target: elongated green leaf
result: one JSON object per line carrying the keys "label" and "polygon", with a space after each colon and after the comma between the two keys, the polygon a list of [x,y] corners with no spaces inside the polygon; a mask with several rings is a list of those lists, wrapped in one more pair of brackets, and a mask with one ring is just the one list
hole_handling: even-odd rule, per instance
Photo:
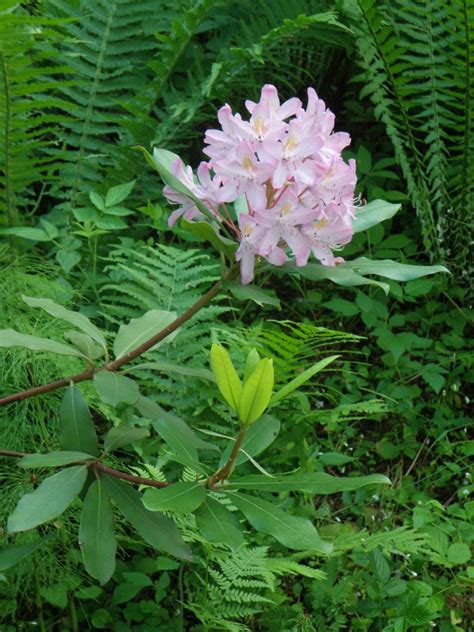
{"label": "elongated green leaf", "polygon": [[70,330],[63,333],[65,339],[70,342],[90,361],[94,360],[104,355],[105,349],[99,345],[88,335],[74,330]]}
{"label": "elongated green leaf", "polygon": [[140,396],[138,384],[129,378],[112,371],[102,370],[95,373],[93,381],[96,389],[99,395],[104,402],[112,406],[116,406],[121,403],[135,404]]}
{"label": "elongated green leaf", "polygon": [[[244,438],[241,449],[236,460],[236,466],[246,462],[251,457],[257,456],[273,443],[280,430],[280,421],[271,415],[266,414],[249,427]],[[234,443],[230,442],[224,452],[220,461],[220,467],[228,460]]]}
{"label": "elongated green leaf", "polygon": [[168,510],[178,513],[191,513],[196,509],[204,502],[206,495],[205,488],[202,482],[178,482],[164,488],[159,489],[155,488],[146,490],[143,497],[143,502],[146,508],[152,511],[164,511]]}
{"label": "elongated green leaf", "polygon": [[113,517],[110,499],[100,478],[93,482],[90,486],[85,497],[82,510],[79,533],[79,539],[84,565],[89,574],[98,580],[103,586],[111,577],[115,569],[116,542],[113,525]]}
{"label": "elongated green leaf", "polygon": [[265,501],[260,498],[239,493],[231,493],[230,497],[233,503],[245,516],[248,521],[258,532],[265,533],[272,536],[286,547],[297,550],[311,550],[329,554],[332,550],[332,545],[322,540],[313,524],[308,519],[289,515],[274,504]]}
{"label": "elongated green leaf", "polygon": [[353,491],[369,485],[382,484],[391,484],[389,479],[385,476],[380,474],[374,474],[366,476],[346,477],[336,477],[323,472],[314,473],[299,473],[271,478],[266,476],[254,475],[238,479],[232,478],[226,484],[226,488],[233,489],[241,489],[270,492],[281,492],[298,491],[318,495],[326,495],[349,491]]}
{"label": "elongated green leaf", "polygon": [[229,405],[236,411],[238,410],[240,396],[242,391],[241,381],[235,369],[228,353],[221,345],[213,344],[211,348],[210,357],[211,368],[216,379],[218,387],[222,395]]}
{"label": "elongated green leaf", "polygon": [[352,223],[354,233],[362,232],[394,216],[400,209],[402,205],[389,203],[382,200],[374,200],[363,207],[357,210],[356,217]]}
{"label": "elongated green leaf", "polygon": [[84,464],[67,468],[47,478],[32,492],[23,496],[18,503],[15,509],[8,519],[7,527],[9,532],[18,532],[28,530],[53,519],[64,512],[77,496],[85,483],[87,475],[87,468]]}
{"label": "elongated green leaf", "polygon": [[71,451],[79,451],[95,456],[99,456],[99,450],[96,432],[87,404],[78,389],[73,384],[65,390],[60,409],[60,445],[62,450]]}
{"label": "elongated green leaf", "polygon": [[291,274],[295,274],[314,281],[329,280],[336,284],[346,287],[352,287],[364,285],[372,285],[382,288],[387,295],[391,287],[388,284],[366,277],[354,271],[350,265],[353,262],[346,262],[343,264],[339,264],[333,267],[314,263],[310,263],[302,267],[298,267],[293,264],[289,264],[276,268],[276,272],[282,272],[286,271]]}
{"label": "elongated green leaf", "polygon": [[249,352],[247,356],[244,368],[244,382],[246,382],[249,377],[253,374],[259,364],[261,359],[256,349],[252,348]]}
{"label": "elongated green leaf", "polygon": [[31,227],[13,227],[7,228],[0,229],[0,235],[11,235],[34,241],[40,241],[44,242],[51,241],[51,237],[43,229]]}
{"label": "elongated green leaf", "polygon": [[55,318],[67,321],[82,331],[89,336],[103,348],[107,347],[105,338],[101,331],[83,314],[67,309],[63,306],[56,303],[50,299],[46,299],[24,296],[21,297],[30,307],[37,307],[42,309]]}
{"label": "elongated green leaf", "polygon": [[307,369],[283,387],[276,393],[274,395],[271,400],[270,405],[272,405],[283,399],[299,388],[316,374],[320,372],[331,363],[340,357],[340,355],[335,355],[323,359]]}
{"label": "elongated green leaf", "polygon": [[158,512],[152,512],[146,509],[142,502],[142,496],[128,484],[110,476],[103,476],[103,481],[106,489],[122,514],[129,521],[144,540],[158,550],[164,551],[181,559],[191,560],[192,556],[189,548],[183,540],[174,522],[169,518]]}
{"label": "elongated green leaf", "polygon": [[124,446],[141,440],[149,435],[149,431],[145,428],[139,428],[123,424],[119,426],[111,428],[107,434],[104,441],[104,449],[108,452],[113,451]]}
{"label": "elongated green leaf", "polygon": [[39,548],[44,545],[47,541],[52,539],[52,536],[46,536],[32,542],[22,545],[9,548],[0,552],[0,571],[6,570],[12,567]]}
{"label": "elongated green leaf", "polygon": [[136,180],[132,180],[132,181],[122,184],[113,187],[108,190],[105,201],[105,207],[112,207],[124,201],[130,194],[135,184]]}
{"label": "elongated green leaf", "polygon": [[[114,341],[113,348],[116,358],[122,357],[135,349],[173,322],[177,317],[177,313],[160,310],[152,310],[145,313],[141,318],[133,319],[127,324],[121,325]],[[168,336],[159,344],[171,342],[178,333],[177,330]]]}
{"label": "elongated green leaf", "polygon": [[68,465],[75,462],[88,460],[92,460],[95,458],[87,453],[72,451],[57,451],[44,454],[31,454],[21,458],[18,464],[20,467],[27,468],[33,468],[54,467]]}
{"label": "elongated green leaf", "polygon": [[364,275],[368,274],[372,274],[399,281],[408,281],[440,272],[449,273],[448,269],[440,265],[427,266],[421,265],[405,264],[390,260],[372,260],[362,257],[350,262],[352,268],[356,273]]}
{"label": "elongated green leaf", "polygon": [[274,382],[274,372],[272,359],[265,358],[260,361],[255,370],[244,383],[240,397],[238,410],[240,419],[243,424],[248,425],[257,420],[263,413],[266,409],[270,401]]}
{"label": "elongated green leaf", "polygon": [[195,513],[196,523],[199,530],[208,541],[213,543],[226,544],[233,551],[237,550],[244,540],[242,529],[238,520],[234,513],[230,512],[224,505],[212,498],[208,497],[204,503],[199,507]]}
{"label": "elongated green leaf", "polygon": [[162,417],[152,421],[153,426],[158,433],[171,448],[176,456],[176,460],[181,463],[190,467],[196,471],[205,474],[205,471],[200,464],[196,447],[190,440],[191,429],[184,422],[178,418],[166,418]]}
{"label": "elongated green leaf", "polygon": [[0,347],[12,347],[17,346],[29,349],[35,351],[44,351],[63,355],[83,357],[81,352],[74,347],[48,339],[27,334],[23,334],[11,329],[0,330]]}
{"label": "elongated green leaf", "polygon": [[174,373],[187,376],[200,378],[209,381],[216,382],[215,378],[212,372],[207,369],[201,368],[196,368],[178,365],[162,361],[158,361],[154,362],[146,362],[134,365],[129,369],[130,371],[141,370],[156,370],[167,374]]}
{"label": "elongated green leaf", "polygon": [[264,290],[256,285],[243,285],[240,283],[235,281],[233,282],[227,282],[224,287],[229,290],[235,298],[242,301],[251,300],[260,306],[266,304],[274,306],[280,309],[280,301],[273,290]]}
{"label": "elongated green leaf", "polygon": [[217,251],[226,255],[230,261],[234,261],[235,257],[235,253],[238,247],[237,243],[221,235],[215,225],[205,221],[187,221],[184,217],[181,221],[181,226],[202,241],[206,241],[212,244]]}

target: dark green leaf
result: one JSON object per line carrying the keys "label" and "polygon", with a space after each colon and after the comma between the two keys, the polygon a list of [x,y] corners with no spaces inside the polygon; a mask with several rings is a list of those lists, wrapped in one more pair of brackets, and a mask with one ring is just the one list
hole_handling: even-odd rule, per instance
{"label": "dark green leaf", "polygon": [[139,428],[122,424],[118,426],[110,429],[105,438],[104,443],[104,449],[108,452],[113,451],[124,446],[141,440],[144,438],[149,436],[149,431],[145,428]]}
{"label": "dark green leaf", "polygon": [[225,486],[229,489],[244,489],[269,492],[278,492],[299,491],[317,495],[325,495],[348,491],[353,491],[368,485],[379,484],[390,484],[390,480],[383,475],[378,474],[356,477],[336,477],[323,472],[314,473],[300,473],[275,477],[256,475],[247,476],[241,479],[231,479]]}
{"label": "dark green leaf", "polygon": [[47,478],[32,492],[23,496],[18,503],[15,509],[8,519],[7,527],[9,532],[16,532],[28,530],[53,519],[64,512],[77,496],[85,483],[87,475],[87,466],[79,465],[67,468]]}
{"label": "dark green leaf", "polygon": [[[280,430],[280,421],[271,415],[266,414],[259,419],[253,424],[249,428],[246,433],[242,445],[241,450],[238,455],[236,461],[237,466],[247,461],[250,457],[254,457],[271,445],[277,436]],[[226,462],[230,455],[233,445],[231,441],[224,452],[220,461],[220,467]]]}
{"label": "dark green leaf", "polygon": [[[170,324],[177,318],[177,313],[160,310],[150,310],[141,317],[136,319],[132,319],[128,324],[121,325],[114,341],[113,348],[116,358],[121,357],[134,350]],[[174,331],[162,341],[152,348],[156,348],[160,344],[171,342],[178,332]]]}
{"label": "dark green leaf", "polygon": [[192,468],[192,469],[201,473],[205,474],[205,470],[201,467],[196,447],[189,439],[193,431],[183,421],[178,418],[165,418],[162,416],[158,419],[152,420],[153,426],[158,433],[171,448],[175,455],[177,461]]}
{"label": "dark green leaf", "polygon": [[95,373],[93,381],[96,389],[101,399],[106,403],[114,407],[121,403],[135,404],[140,396],[138,384],[134,381],[122,375],[112,371],[102,370]]}
{"label": "dark green leaf", "polygon": [[59,439],[62,450],[83,452],[95,456],[99,456],[99,451],[97,437],[95,429],[88,407],[79,390],[73,384],[65,390],[61,405],[60,414],[60,435]]}
{"label": "dark green leaf", "polygon": [[23,559],[45,544],[53,536],[46,536],[29,543],[9,548],[0,552],[0,571],[6,570],[15,565]]}
{"label": "dark green leaf", "polygon": [[221,544],[226,544],[233,551],[237,550],[244,540],[242,529],[238,520],[234,513],[230,512],[224,505],[212,498],[208,497],[204,503],[199,507],[195,513],[196,523],[198,528],[202,534],[209,542]]}
{"label": "dark green leaf", "polygon": [[143,498],[143,502],[146,508],[152,511],[170,511],[180,513],[192,513],[196,509],[204,502],[206,495],[205,488],[202,482],[179,482],[160,489],[155,488],[151,488],[145,491]]}
{"label": "dark green leaf", "polygon": [[54,467],[68,465],[75,462],[94,459],[94,457],[86,453],[73,451],[57,451],[44,454],[31,454],[24,457],[18,462],[18,466],[25,468],[33,468]]}
{"label": "dark green leaf", "polygon": [[374,200],[356,211],[356,217],[352,222],[354,233],[356,233],[364,231],[379,223],[392,217],[400,210],[401,206],[400,204],[393,204],[380,200]]}
{"label": "dark green leaf", "polygon": [[184,217],[181,221],[181,227],[200,239],[202,241],[206,241],[212,244],[217,251],[226,255],[233,262],[238,245],[237,243],[221,235],[215,225],[205,221],[187,221]]}
{"label": "dark green leaf", "polygon": [[183,540],[174,522],[169,518],[158,512],[151,512],[145,508],[142,502],[142,496],[128,484],[110,476],[103,476],[103,480],[105,487],[123,515],[133,526],[143,539],[149,544],[158,550],[164,551],[181,559],[191,560],[192,556],[189,548]]}
{"label": "dark green leaf", "polygon": [[279,309],[281,308],[279,299],[276,295],[274,290],[264,290],[255,285],[243,285],[240,283],[235,281],[233,282],[227,282],[224,287],[230,290],[235,298],[242,301],[251,300],[260,306],[267,304],[275,306]]}
{"label": "dark green leaf", "polygon": [[100,478],[91,484],[84,499],[79,532],[79,541],[85,568],[90,575],[98,580],[103,585],[110,579],[115,569],[116,543],[113,524],[112,506],[108,495]]}
{"label": "dark green leaf", "polygon": [[74,347],[48,339],[26,334],[19,333],[12,329],[0,330],[0,347],[12,347],[17,346],[29,349],[35,351],[44,351],[63,355],[83,357],[81,352]]}

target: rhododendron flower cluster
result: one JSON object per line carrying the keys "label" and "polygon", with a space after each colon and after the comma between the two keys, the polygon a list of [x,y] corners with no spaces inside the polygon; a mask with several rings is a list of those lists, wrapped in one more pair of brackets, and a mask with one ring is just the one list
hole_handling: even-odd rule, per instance
{"label": "rhododendron flower cluster", "polygon": [[[234,232],[240,242],[235,258],[241,262],[241,278],[244,285],[253,279],[255,257],[262,257],[276,265],[284,264],[290,251],[297,266],[305,266],[311,253],[324,265],[333,266],[343,260],[332,252],[350,241],[353,235],[352,222],[355,214],[354,199],[356,172],[354,160],[344,161],[340,153],[351,142],[347,132],[333,132],[335,116],[310,87],[307,92],[308,100],[305,110],[299,98],[291,98],[281,105],[275,86],[264,85],[259,102],[245,101],[250,117],[247,121],[225,104],[219,111],[218,118],[221,128],[206,131],[204,152],[210,159],[199,164],[196,180],[190,167],[186,167],[179,158],[173,165],[174,174],[217,219]],[[193,200],[167,185],[163,191],[171,202],[180,206],[169,218],[170,226],[182,215],[189,220],[202,215]],[[239,214],[236,226],[226,205],[239,199],[246,209]]]}

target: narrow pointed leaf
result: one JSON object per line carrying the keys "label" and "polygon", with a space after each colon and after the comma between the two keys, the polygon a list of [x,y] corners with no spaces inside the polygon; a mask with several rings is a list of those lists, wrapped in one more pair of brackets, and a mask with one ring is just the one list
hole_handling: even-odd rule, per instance
{"label": "narrow pointed leaf", "polygon": [[172,511],[178,513],[192,513],[196,509],[204,502],[206,495],[205,488],[202,482],[178,482],[164,488],[160,489],[155,488],[146,490],[143,497],[143,503],[148,510],[152,511]]}
{"label": "narrow pointed leaf", "polygon": [[[150,310],[141,317],[136,319],[132,319],[128,324],[121,325],[114,341],[113,348],[115,357],[119,358],[134,350],[170,324],[177,318],[177,313],[161,310]],[[178,332],[174,331],[159,344],[171,342]]]}
{"label": "narrow pointed leaf", "polygon": [[149,544],[158,550],[164,551],[181,559],[191,560],[192,556],[189,548],[183,540],[174,522],[169,518],[158,512],[152,512],[145,508],[142,502],[142,495],[125,482],[109,476],[102,477],[106,489],[122,514],[132,525],[143,539]]}
{"label": "narrow pointed leaf", "polygon": [[318,495],[326,495],[349,491],[353,491],[369,485],[382,484],[391,484],[390,479],[381,474],[374,474],[366,476],[346,477],[336,477],[324,472],[317,472],[313,473],[299,473],[270,478],[266,476],[254,475],[238,479],[232,478],[225,486],[229,489],[237,489],[254,490],[260,492],[281,492],[298,491]]}
{"label": "narrow pointed leaf", "polygon": [[209,542],[221,544],[226,544],[233,551],[237,550],[244,540],[242,528],[235,514],[231,512],[222,504],[212,498],[208,497],[204,503],[199,507],[195,513],[196,523],[198,528],[201,533]]}
{"label": "narrow pointed leaf", "polygon": [[7,527],[9,532],[18,532],[28,530],[53,519],[64,512],[77,496],[85,483],[87,475],[87,466],[79,465],[67,468],[47,478],[32,492],[23,496],[18,503],[15,509],[8,519]]}
{"label": "narrow pointed leaf", "polygon": [[106,341],[104,336],[100,330],[85,316],[81,313],[66,309],[65,307],[56,303],[50,299],[36,298],[34,297],[22,296],[23,300],[31,307],[37,307],[42,309],[55,318],[64,320],[70,323],[88,335],[103,348],[106,349]]}
{"label": "narrow pointed leaf", "polygon": [[121,403],[131,404],[135,404],[140,396],[138,384],[129,378],[112,371],[102,370],[95,373],[93,381],[96,389],[102,401],[114,407]]}
{"label": "narrow pointed leaf", "polygon": [[64,332],[64,338],[73,345],[90,361],[94,360],[104,355],[104,348],[97,344],[91,337],[84,333],[73,330]]}
{"label": "narrow pointed leaf", "polygon": [[122,184],[113,187],[108,190],[105,200],[105,207],[112,207],[117,205],[124,201],[130,194],[135,184],[136,180],[132,180],[132,181]]}
{"label": "narrow pointed leaf", "polygon": [[60,412],[60,445],[62,450],[71,451],[78,451],[97,456],[99,455],[99,450],[96,432],[87,404],[78,389],[73,384],[65,390],[61,405]]}
{"label": "narrow pointed leaf", "polygon": [[44,545],[47,541],[52,539],[52,536],[45,536],[45,537],[38,539],[26,544],[9,548],[0,552],[0,571],[6,570],[12,567],[39,548]]}
{"label": "narrow pointed leaf", "polygon": [[352,223],[354,233],[362,232],[394,216],[400,209],[402,205],[389,203],[382,200],[374,200],[356,211],[356,217]]}
{"label": "narrow pointed leaf", "polygon": [[145,428],[139,428],[122,424],[122,425],[112,428],[107,434],[104,441],[104,447],[105,451],[109,452],[138,441],[149,436],[149,431]]}
{"label": "narrow pointed leaf", "polygon": [[272,536],[287,548],[298,550],[312,550],[328,554],[332,551],[332,545],[322,540],[313,524],[306,518],[291,516],[274,504],[265,501],[258,497],[233,492],[230,497],[233,504],[243,513],[250,524],[258,531]]}
{"label": "narrow pointed leaf", "polygon": [[[352,268],[356,273],[361,275],[372,274],[399,281],[408,281],[429,275],[435,274],[440,272],[449,273],[448,269],[440,265],[427,266],[401,263],[390,260],[372,260],[362,257],[350,262]],[[348,263],[341,265],[347,265]]]}
{"label": "narrow pointed leaf", "polygon": [[213,344],[211,348],[210,357],[211,368],[215,376],[219,390],[224,398],[231,407],[236,411],[238,410],[240,396],[242,389],[241,381],[235,369],[228,353],[221,345]]}
{"label": "narrow pointed leaf", "polygon": [[165,418],[161,415],[160,419],[156,419],[152,421],[153,426],[158,433],[170,447],[176,456],[176,460],[181,463],[190,467],[196,471],[205,474],[205,471],[200,464],[196,447],[190,440],[190,433],[193,433],[184,422],[178,418]]}
{"label": "narrow pointed leaf", "polygon": [[145,370],[147,369],[159,371],[167,374],[174,373],[187,376],[200,378],[207,381],[216,382],[215,378],[212,372],[207,369],[184,366],[162,361],[157,361],[153,362],[146,362],[131,366],[129,370],[133,371],[138,370]]}
{"label": "narrow pointed leaf", "polygon": [[27,334],[23,334],[11,329],[0,330],[0,347],[14,347],[16,346],[26,348],[35,351],[44,351],[68,356],[83,357],[83,355],[79,350],[72,346],[49,339]]}
{"label": "narrow pointed leaf", "polygon": [[276,393],[273,396],[270,403],[272,405],[285,398],[300,387],[312,377],[323,370],[327,366],[340,357],[340,355],[335,355],[323,359],[307,369],[283,387]]}
{"label": "narrow pointed leaf", "polygon": [[239,400],[238,409],[239,417],[242,423],[246,425],[250,424],[257,420],[265,411],[270,401],[274,382],[273,360],[266,358],[260,361],[255,370],[245,382],[243,386]]}
{"label": "narrow pointed leaf", "polygon": [[56,451],[44,454],[31,454],[24,457],[18,462],[18,466],[25,468],[33,468],[54,467],[68,465],[75,462],[87,460],[93,460],[94,456],[82,452],[70,451]]}
{"label": "narrow pointed leaf", "polygon": [[[265,450],[276,438],[280,430],[281,425],[278,419],[270,415],[266,414],[249,427],[245,435],[241,450],[238,455],[236,461],[237,466],[249,460],[249,456],[252,457],[256,456]],[[226,448],[221,458],[219,466],[222,467],[229,457],[233,446],[233,440]]]}
{"label": "narrow pointed leaf", "polygon": [[99,580],[100,584],[105,584],[111,577],[115,569],[116,541],[114,532],[112,508],[110,500],[101,479],[92,482],[85,497],[82,510],[79,533],[79,541],[85,568],[90,575]]}

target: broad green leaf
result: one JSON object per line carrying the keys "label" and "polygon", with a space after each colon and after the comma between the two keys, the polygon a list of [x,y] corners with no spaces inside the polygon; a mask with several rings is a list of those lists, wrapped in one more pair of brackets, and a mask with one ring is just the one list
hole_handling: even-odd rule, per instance
{"label": "broad green leaf", "polygon": [[[141,318],[133,319],[127,324],[121,325],[114,341],[113,348],[116,358],[124,356],[135,349],[176,320],[177,316],[176,312],[171,312],[160,310],[152,310],[145,313]],[[174,331],[159,344],[171,342],[178,332]]]}
{"label": "broad green leaf", "polygon": [[138,384],[129,378],[113,371],[102,370],[95,373],[93,380],[94,385],[101,399],[106,403],[114,407],[121,403],[131,404],[135,404],[140,396]]}
{"label": "broad green leaf", "polygon": [[179,482],[160,489],[156,488],[150,488],[146,490],[143,496],[143,503],[148,510],[152,511],[170,511],[178,513],[192,513],[196,509],[204,502],[206,495],[205,487],[202,482]]}
{"label": "broad green leaf", "polygon": [[79,543],[81,548],[84,565],[88,573],[103,585],[111,578],[115,569],[116,542],[113,525],[113,518],[111,502],[101,479],[91,483],[84,500],[79,531]]}
{"label": "broad green leaf", "polygon": [[124,201],[130,194],[137,180],[132,180],[132,181],[122,184],[113,187],[109,189],[106,195],[105,202],[105,207],[112,207]]}
{"label": "broad green leaf", "polygon": [[379,223],[392,217],[400,210],[401,206],[400,204],[394,204],[381,200],[374,200],[356,211],[356,217],[352,223],[354,233],[356,233],[364,231]]}
{"label": "broad green leaf", "polygon": [[270,405],[272,405],[285,398],[300,387],[316,374],[320,372],[332,362],[340,357],[340,355],[335,355],[323,359],[307,369],[283,387],[276,393],[274,395],[271,400]]}
{"label": "broad green leaf", "polygon": [[65,390],[60,409],[60,437],[59,437],[61,449],[67,451],[79,451],[95,456],[99,456],[99,450],[96,432],[87,404],[79,391],[73,384]]}
{"label": "broad green leaf", "polygon": [[374,474],[366,476],[346,477],[336,477],[323,472],[314,473],[298,473],[290,475],[278,476],[272,478],[259,475],[253,475],[238,479],[233,478],[225,484],[227,489],[240,489],[253,490],[259,492],[282,492],[299,491],[316,495],[326,495],[349,491],[354,491],[369,485],[384,484],[391,484],[390,480],[382,474]]}
{"label": "broad green leaf", "polygon": [[213,344],[211,348],[210,357],[210,365],[216,379],[219,390],[224,398],[234,411],[238,411],[239,404],[242,388],[241,381],[234,367],[231,359],[227,351],[221,345]]}
{"label": "broad green leaf", "polygon": [[108,452],[113,451],[119,448],[141,440],[142,439],[149,436],[149,431],[145,428],[139,428],[122,424],[118,426],[111,428],[107,434],[104,441],[104,449]]}
{"label": "broad green leaf", "polygon": [[142,496],[128,484],[118,479],[108,476],[103,476],[102,479],[106,489],[122,514],[132,525],[143,539],[149,544],[158,550],[164,551],[181,559],[191,560],[192,556],[189,548],[183,540],[174,522],[169,518],[158,512],[152,512],[146,509],[142,502]]}
{"label": "broad green leaf", "polygon": [[170,447],[174,453],[177,461],[192,468],[195,471],[205,474],[205,471],[200,464],[196,446],[190,439],[190,435],[193,434],[191,429],[179,418],[159,416],[161,418],[152,420],[153,427],[162,438]]}
{"label": "broad green leaf", "polygon": [[363,276],[352,269],[350,265],[353,262],[346,262],[343,264],[339,264],[335,266],[325,266],[321,264],[314,263],[310,263],[302,267],[298,267],[293,264],[286,264],[275,269],[276,272],[288,272],[309,279],[313,281],[330,280],[334,283],[346,287],[352,287],[364,285],[372,285],[382,288],[387,295],[391,287],[386,283],[382,282]]}
{"label": "broad green leaf", "polygon": [[274,381],[273,359],[264,358],[259,363],[255,370],[244,383],[239,400],[238,409],[239,418],[244,425],[248,425],[256,421],[264,412],[268,406],[271,398]]}
{"label": "broad green leaf", "polygon": [[471,559],[471,551],[469,546],[465,543],[456,542],[451,544],[448,549],[447,554],[448,561],[452,564],[455,565],[465,564],[467,562]]}
{"label": "broad green leaf", "polygon": [[94,460],[95,457],[82,452],[72,451],[55,451],[44,454],[31,454],[24,457],[19,460],[18,465],[24,468],[33,468],[54,467],[68,465],[75,462],[82,461]]}
{"label": "broad green leaf", "polygon": [[[249,428],[246,433],[242,445],[241,450],[238,455],[236,461],[236,466],[246,462],[251,457],[257,456],[273,443],[280,430],[280,421],[271,415],[266,414],[259,419],[253,424]],[[220,467],[228,460],[234,443],[230,442],[223,454],[220,461]]]}
{"label": "broad green leaf", "polygon": [[36,307],[42,309],[55,318],[67,321],[82,331],[89,336],[103,348],[107,347],[105,338],[101,331],[83,314],[67,309],[63,306],[56,303],[50,299],[46,299],[24,296],[22,296],[23,301],[32,307]]}
{"label": "broad green leaf", "polygon": [[82,353],[74,347],[48,339],[27,334],[23,334],[11,329],[0,330],[0,347],[12,347],[17,346],[29,349],[35,351],[44,351],[63,355],[83,357]]}
{"label": "broad green leaf", "polygon": [[186,442],[195,448],[200,449],[204,449],[220,451],[218,447],[214,444],[201,440],[187,424],[180,418],[167,412],[157,404],[148,398],[141,396],[136,405],[137,408],[142,415],[153,421],[157,419],[161,419],[174,428],[176,432],[180,432]]}
{"label": "broad green leaf", "polygon": [[224,288],[229,289],[235,298],[239,300],[251,300],[260,306],[267,304],[272,305],[280,309],[280,302],[274,291],[275,290],[264,290],[256,285],[242,285],[241,283],[234,281],[230,281],[225,284]]}
{"label": "broad green leaf", "polygon": [[187,376],[200,378],[209,381],[215,382],[215,378],[212,372],[207,369],[201,368],[196,368],[178,365],[162,361],[155,362],[144,362],[130,367],[129,371],[142,370],[156,370],[167,374],[170,373],[175,373]]}
{"label": "broad green leaf", "polygon": [[90,362],[104,355],[105,348],[98,345],[89,335],[74,330],[70,330],[63,333],[66,340],[72,343]]}
{"label": "broad green leaf", "polygon": [[45,479],[34,491],[23,496],[8,519],[7,528],[10,533],[28,530],[53,519],[64,512],[80,492],[87,478],[87,468],[84,464],[67,468]]}
{"label": "broad green leaf", "polygon": [[39,548],[44,545],[47,541],[52,539],[52,536],[46,536],[29,543],[9,548],[0,552],[0,571],[6,570],[12,567]]}
{"label": "broad green leaf", "polygon": [[187,221],[184,217],[181,221],[181,227],[188,231],[202,241],[207,241],[212,244],[217,251],[226,255],[229,260],[233,261],[235,257],[235,253],[238,247],[237,242],[231,240],[221,235],[214,223],[212,224],[206,221]]}
{"label": "broad green leaf", "polygon": [[237,550],[243,542],[243,532],[237,517],[222,504],[212,498],[208,497],[204,503],[199,507],[195,513],[196,525],[203,536],[211,543],[225,544],[233,551]]}
{"label": "broad green leaf", "polygon": [[322,540],[313,524],[308,519],[289,515],[273,503],[265,501],[258,497],[246,495],[239,493],[233,493],[229,495],[233,504],[243,513],[250,524],[258,531],[272,536],[287,548],[298,550],[311,550],[329,554],[332,550],[332,545]]}
{"label": "broad green leaf", "polygon": [[0,235],[12,235],[18,237],[35,241],[40,241],[44,242],[51,241],[51,238],[45,230],[39,228],[29,227],[13,227],[7,228],[0,229]]}
{"label": "broad green leaf", "polygon": [[[372,261],[364,257],[362,257],[350,262],[351,267],[356,273],[364,275],[369,274],[373,274],[398,281],[408,281],[440,272],[449,273],[448,269],[440,265],[427,266],[421,265],[405,264],[390,260],[376,260]],[[349,262],[346,262],[343,266],[347,265]]]}

